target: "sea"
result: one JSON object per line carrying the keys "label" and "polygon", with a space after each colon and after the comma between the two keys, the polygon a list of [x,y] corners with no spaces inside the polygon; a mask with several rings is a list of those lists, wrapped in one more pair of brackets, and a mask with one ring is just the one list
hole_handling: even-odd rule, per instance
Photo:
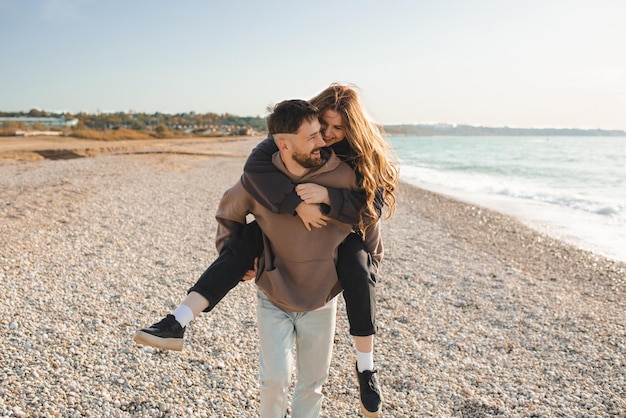
{"label": "sea", "polygon": [[421,137],[403,136],[387,138],[400,161],[402,180],[428,190],[447,195],[466,202],[488,208],[514,217],[533,229],[599,255],[626,262],[626,137],[574,136],[444,136]]}

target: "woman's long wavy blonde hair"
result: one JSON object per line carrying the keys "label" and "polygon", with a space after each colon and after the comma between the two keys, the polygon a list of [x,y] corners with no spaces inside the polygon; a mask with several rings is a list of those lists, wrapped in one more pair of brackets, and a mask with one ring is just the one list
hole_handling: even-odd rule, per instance
{"label": "woman's long wavy blonde hair", "polygon": [[355,167],[362,176],[362,186],[366,194],[366,204],[361,213],[360,229],[363,233],[366,226],[377,221],[381,215],[374,202],[378,191],[382,193],[383,200],[388,209],[385,218],[389,218],[396,211],[396,190],[398,182],[399,168],[397,164],[389,159],[392,151],[388,143],[383,139],[379,127],[369,119],[358,93],[354,88],[338,84],[333,84],[313,98],[309,102],[320,110],[320,114],[329,109],[336,111],[342,116],[345,139],[356,154]]}

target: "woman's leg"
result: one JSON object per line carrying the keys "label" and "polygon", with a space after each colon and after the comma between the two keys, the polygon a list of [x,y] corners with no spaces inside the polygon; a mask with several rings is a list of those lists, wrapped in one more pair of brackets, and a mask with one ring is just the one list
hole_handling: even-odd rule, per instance
{"label": "woman's leg", "polygon": [[137,331],[133,340],[138,344],[147,345],[159,348],[180,351],[183,347],[183,339],[185,327],[198,315],[203,311],[209,311],[233,288],[237,285],[248,270],[252,270],[254,266],[254,259],[259,256],[263,248],[262,234],[257,222],[252,222],[241,227],[225,244],[217,259],[210,265],[200,277],[174,312],[151,326]]}
{"label": "woman's leg", "polygon": [[337,270],[339,279],[344,289],[343,293],[346,304],[346,309],[350,327],[350,334],[354,336],[357,358],[356,367],[357,379],[359,384],[361,407],[363,413],[369,417],[375,417],[380,414],[382,402],[381,393],[375,375],[373,356],[374,336],[376,330],[375,321],[376,306],[375,293],[375,287],[377,279],[375,268],[363,242],[357,234],[351,233],[339,247],[338,252]]}
{"label": "woman's leg", "polygon": [[[201,311],[209,312],[233,288],[237,285],[248,270],[252,270],[254,266],[254,259],[260,256],[263,249],[262,231],[255,220],[241,227],[225,244],[216,260],[207,268],[194,285],[188,290],[189,294],[196,292],[208,301],[208,305]],[[195,316],[201,312],[194,312]]]}
{"label": "woman's leg", "polygon": [[337,273],[344,290],[343,293],[346,304],[346,309],[350,327],[350,334],[357,337],[368,337],[375,335],[375,319],[376,301],[375,288],[377,279],[370,255],[365,248],[364,243],[357,234],[351,233],[338,248]]}

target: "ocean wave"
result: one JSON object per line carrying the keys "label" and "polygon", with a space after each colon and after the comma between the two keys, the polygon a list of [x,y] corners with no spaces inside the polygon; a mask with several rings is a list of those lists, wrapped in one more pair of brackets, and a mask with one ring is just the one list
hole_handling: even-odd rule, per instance
{"label": "ocean wave", "polygon": [[489,196],[497,196],[521,202],[525,201],[546,204],[553,206],[566,208],[612,218],[623,218],[626,226],[626,208],[619,203],[619,197],[611,196],[602,196],[596,193],[584,193],[579,190],[575,191],[564,187],[558,187],[535,183],[522,179],[509,178],[473,173],[444,171],[428,168],[403,165],[401,169],[402,178],[409,182],[415,182],[442,188],[454,192],[469,194]]}
{"label": "ocean wave", "polygon": [[624,209],[614,207],[606,206],[608,207],[603,207],[596,210],[595,213],[600,214],[598,215],[613,216],[618,216],[623,210]]}

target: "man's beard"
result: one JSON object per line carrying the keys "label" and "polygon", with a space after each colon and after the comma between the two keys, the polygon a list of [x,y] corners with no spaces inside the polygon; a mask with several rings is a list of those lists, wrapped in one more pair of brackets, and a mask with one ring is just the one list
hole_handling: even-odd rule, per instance
{"label": "man's beard", "polygon": [[[325,159],[323,159],[321,153],[319,157],[311,157],[311,154],[307,154],[294,152],[292,155],[293,160],[305,168],[316,168],[321,166],[325,163]],[[311,151],[314,152],[320,150],[318,149]]]}

